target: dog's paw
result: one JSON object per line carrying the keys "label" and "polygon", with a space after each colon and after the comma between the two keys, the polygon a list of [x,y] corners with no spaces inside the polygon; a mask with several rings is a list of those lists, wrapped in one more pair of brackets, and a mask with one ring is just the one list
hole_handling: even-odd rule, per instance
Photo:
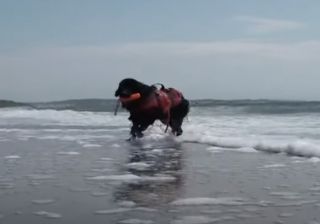
{"label": "dog's paw", "polygon": [[129,138],[124,141],[130,142],[128,141],[133,141],[133,139],[134,138],[130,137]]}
{"label": "dog's paw", "polygon": [[175,136],[181,136],[183,134],[183,130],[180,128],[182,127],[179,128],[173,132]]}
{"label": "dog's paw", "polygon": [[132,137],[137,138],[135,137],[142,138],[144,135],[140,129],[136,127],[132,127],[130,133]]}
{"label": "dog's paw", "polygon": [[140,132],[136,133],[136,136],[139,138],[143,138],[144,136],[144,134]]}

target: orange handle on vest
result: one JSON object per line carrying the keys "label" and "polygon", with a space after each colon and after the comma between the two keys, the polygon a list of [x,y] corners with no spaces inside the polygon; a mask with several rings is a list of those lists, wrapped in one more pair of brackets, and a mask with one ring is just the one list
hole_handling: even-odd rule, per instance
{"label": "orange handle on vest", "polygon": [[141,97],[139,93],[134,93],[136,94],[133,94],[129,97],[119,97],[120,101],[126,103],[124,102],[129,102],[139,99]]}

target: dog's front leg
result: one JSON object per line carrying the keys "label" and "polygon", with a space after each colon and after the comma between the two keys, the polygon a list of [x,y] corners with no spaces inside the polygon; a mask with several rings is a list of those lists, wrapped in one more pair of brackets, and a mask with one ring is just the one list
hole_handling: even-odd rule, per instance
{"label": "dog's front leg", "polygon": [[130,136],[129,140],[133,140],[137,138],[135,137],[142,138],[143,136],[143,134],[141,129],[137,123],[133,122],[133,124],[130,131],[131,138]]}

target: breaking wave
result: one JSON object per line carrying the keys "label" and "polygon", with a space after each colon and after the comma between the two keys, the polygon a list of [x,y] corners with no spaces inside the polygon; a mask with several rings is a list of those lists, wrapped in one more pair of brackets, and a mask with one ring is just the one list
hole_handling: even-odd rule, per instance
{"label": "breaking wave", "polygon": [[[239,113],[250,114],[285,114],[308,113],[319,113],[320,109],[320,101],[288,101],[266,100],[190,100],[192,109],[206,109],[219,114],[235,114]],[[21,103],[9,101],[5,101],[5,103],[0,103],[0,108],[13,107],[23,107],[26,109],[49,110],[47,109],[60,111],[63,110],[81,111],[98,112],[114,112],[116,100],[90,99],[82,99],[78,100],[71,100],[51,102],[35,103]]]}
{"label": "breaking wave", "polygon": [[[290,155],[309,157],[320,157],[320,116],[317,114],[309,114],[306,116],[301,114],[279,115],[238,114],[234,115],[217,114],[205,108],[195,108],[191,113],[188,120],[183,123],[184,134],[175,140],[179,142],[190,142],[208,145],[208,150],[250,152],[259,151],[277,153],[284,153]],[[127,113],[120,113],[116,116],[110,112],[96,112],[67,110],[59,111],[50,109],[44,110],[24,109],[16,108],[14,109],[4,109],[0,110],[0,132],[19,132],[19,138],[24,139],[31,137],[45,139],[61,139],[73,141],[90,140],[90,138],[98,139],[100,134],[102,139],[106,137],[116,139],[120,137],[111,131],[116,129],[126,135],[129,131],[130,124]],[[154,141],[163,138],[167,138],[169,134],[164,132],[165,127],[158,122],[148,129],[145,138]],[[90,131],[99,130],[88,135],[83,132],[88,132],[90,128]],[[85,144],[99,144],[93,141],[90,141]],[[106,134],[103,130],[111,130]]]}

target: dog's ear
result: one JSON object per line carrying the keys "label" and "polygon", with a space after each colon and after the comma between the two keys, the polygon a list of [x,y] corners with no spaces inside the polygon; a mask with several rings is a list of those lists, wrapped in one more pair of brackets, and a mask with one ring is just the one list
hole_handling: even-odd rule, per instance
{"label": "dog's ear", "polygon": [[136,86],[139,91],[138,91],[141,95],[143,97],[148,97],[154,90],[154,88],[145,84],[141,83],[137,83],[137,85]]}
{"label": "dog's ear", "polygon": [[117,90],[116,89],[114,96],[115,94],[115,97],[121,96],[122,97],[128,97],[132,94],[131,92],[133,91],[127,90],[127,89],[120,86],[119,86]]}

